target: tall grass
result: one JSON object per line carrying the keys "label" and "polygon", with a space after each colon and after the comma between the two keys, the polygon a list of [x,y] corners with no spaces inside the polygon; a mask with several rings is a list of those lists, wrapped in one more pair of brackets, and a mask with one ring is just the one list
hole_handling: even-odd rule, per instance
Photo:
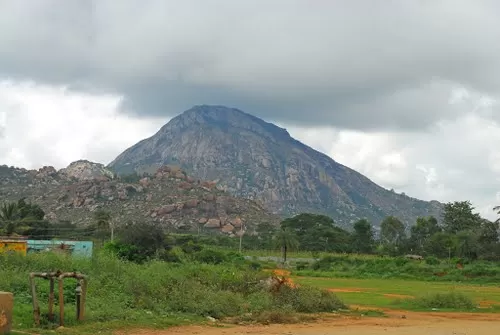
{"label": "tall grass", "polygon": [[[216,318],[269,311],[282,310],[297,312],[327,312],[346,307],[334,294],[313,288],[303,287],[296,290],[281,291],[274,295],[259,282],[268,275],[245,264],[204,264],[199,262],[175,263],[153,261],[140,265],[123,261],[103,252],[99,252],[91,259],[77,259],[62,255],[48,254],[35,254],[26,256],[8,255],[0,256],[0,291],[13,291],[15,298],[15,326],[28,327],[32,325],[31,301],[28,278],[29,272],[64,271],[78,271],[89,276],[86,322],[104,322],[124,320],[139,320],[147,315],[163,317],[175,316],[202,317],[210,316]],[[65,298],[70,310],[66,314],[66,324],[74,324],[74,314],[70,309],[74,304],[74,287],[69,279],[65,284]],[[47,308],[43,303],[48,300],[48,282],[41,279],[37,281],[42,311]]]}

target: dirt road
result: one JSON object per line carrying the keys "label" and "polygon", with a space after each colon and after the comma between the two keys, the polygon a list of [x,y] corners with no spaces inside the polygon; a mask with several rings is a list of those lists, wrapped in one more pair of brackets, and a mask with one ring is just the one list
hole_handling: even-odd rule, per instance
{"label": "dirt road", "polygon": [[395,312],[387,313],[387,317],[380,318],[366,317],[332,317],[324,320],[306,324],[278,325],[232,326],[228,325],[208,326],[193,326],[172,328],[164,331],[141,330],[126,332],[130,335],[178,335],[182,334],[189,335],[285,335],[357,335],[390,335],[394,334],[403,335],[500,335],[500,314],[438,313]]}

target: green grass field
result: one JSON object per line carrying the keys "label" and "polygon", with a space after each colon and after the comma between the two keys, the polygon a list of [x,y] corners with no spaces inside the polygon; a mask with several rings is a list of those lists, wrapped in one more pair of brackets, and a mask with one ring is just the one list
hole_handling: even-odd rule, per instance
{"label": "green grass field", "polygon": [[[114,330],[122,328],[163,328],[172,325],[207,322],[207,316],[223,319],[227,317],[236,318],[249,315],[252,321],[272,319],[276,316],[285,317],[302,313],[315,313],[336,311],[367,314],[366,310],[398,309],[409,310],[432,310],[435,303],[446,302],[438,307],[440,311],[500,312],[500,287],[496,287],[499,278],[498,263],[478,263],[466,264],[464,270],[452,269],[442,261],[437,264],[409,261],[404,259],[361,255],[332,255],[320,264],[319,271],[310,266],[307,270],[292,270],[292,279],[302,286],[297,290],[285,289],[272,293],[259,282],[269,277],[269,272],[277,267],[276,262],[259,262],[244,259],[241,255],[208,248],[187,253],[176,247],[173,251],[181,256],[176,262],[166,262],[158,260],[137,264],[121,260],[104,250],[96,252],[92,259],[79,259],[56,254],[6,255],[0,256],[0,290],[13,292],[15,296],[14,328],[44,334],[52,333],[57,325],[45,321],[40,329],[34,329],[28,275],[31,271],[77,270],[90,276],[86,319],[82,325],[74,321],[74,284],[65,285],[66,322],[68,334],[110,334]],[[48,294],[48,282],[39,280],[39,289],[42,313],[46,313]],[[451,278],[466,278],[469,282],[447,281],[440,276],[437,282],[434,273],[447,269],[452,273]],[[294,253],[291,257],[304,257],[308,253]],[[434,295],[424,301],[420,298],[429,294]],[[336,294],[324,292],[317,289],[327,289]],[[351,312],[346,311],[346,304],[352,308]],[[406,276],[411,278],[394,278],[394,276]],[[478,276],[469,279],[465,274]],[[449,291],[456,294],[446,295]],[[380,278],[389,275],[393,277]]]}
{"label": "green grass field", "polygon": [[416,309],[407,301],[413,298],[420,297],[430,294],[449,292],[453,292],[462,293],[473,300],[475,304],[480,307],[476,311],[500,311],[500,287],[492,285],[466,284],[461,284],[446,282],[430,282],[390,279],[361,279],[339,278],[293,277],[294,281],[299,284],[304,284],[314,286],[320,288],[332,290],[348,305],[384,308],[409,309],[409,310]]}

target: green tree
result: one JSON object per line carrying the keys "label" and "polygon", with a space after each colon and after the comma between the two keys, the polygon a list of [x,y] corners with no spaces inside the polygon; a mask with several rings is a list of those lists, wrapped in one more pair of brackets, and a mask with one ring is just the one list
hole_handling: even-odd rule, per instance
{"label": "green tree", "polygon": [[382,221],[380,228],[380,237],[381,243],[388,252],[392,254],[398,254],[402,251],[406,237],[405,227],[403,223],[397,218],[393,216],[389,216]]}
{"label": "green tree", "polygon": [[474,209],[473,205],[468,201],[458,201],[454,202],[445,204],[444,208],[443,221],[443,227],[446,232],[453,233],[455,234],[461,231],[473,231],[480,228],[482,220],[479,214],[473,213]]}
{"label": "green tree", "polygon": [[323,215],[307,213],[303,213],[294,217],[285,219],[281,224],[281,227],[291,230],[296,236],[301,250],[314,251],[348,251],[351,249],[350,242],[350,233],[341,228],[336,226],[332,218]]}
{"label": "green tree", "polygon": [[411,246],[416,252],[420,253],[424,253],[425,249],[424,247],[427,241],[435,234],[442,231],[441,227],[439,226],[436,218],[431,216],[429,217],[421,217],[417,218],[416,224],[411,227]]}
{"label": "green tree", "polygon": [[21,198],[17,203],[20,219],[25,220],[37,221],[41,221],[44,220],[45,214],[45,213],[42,209],[38,204],[33,204],[30,202],[26,202],[26,198]]}
{"label": "green tree", "polygon": [[477,244],[478,242],[478,256],[485,259],[494,260],[499,258],[500,256],[497,251],[500,249],[499,228],[500,222],[497,220],[494,222],[484,219],[483,219],[480,230],[479,229]]}
{"label": "green tree", "polygon": [[474,232],[469,230],[469,231],[464,230],[460,231],[456,234],[456,256],[469,259],[477,259],[478,249],[478,234]]}
{"label": "green tree", "polygon": [[119,256],[134,262],[141,263],[153,258],[159,253],[170,250],[171,246],[166,244],[166,237],[162,227],[156,223],[130,222],[122,226],[118,231],[118,241],[107,244],[107,248],[116,252]]}
{"label": "green tree", "polygon": [[274,241],[276,246],[281,249],[283,258],[283,263],[285,263],[287,259],[287,255],[288,251],[295,249],[299,246],[299,242],[297,238],[295,233],[288,228],[283,227],[277,231],[274,236]]}
{"label": "green tree", "polygon": [[481,223],[481,226],[479,231],[478,242],[481,244],[494,244],[499,242],[499,229],[500,223],[498,220],[494,222],[484,219],[483,219]]}
{"label": "green tree", "polygon": [[37,204],[34,204],[30,202],[27,202],[25,198],[21,198],[17,203],[19,214],[19,219],[16,225],[16,231],[22,235],[27,236],[31,238],[51,238],[51,226],[49,222],[45,218],[45,213],[41,207]]}
{"label": "green tree", "polygon": [[15,231],[15,229],[20,219],[19,210],[17,203],[3,203],[0,209],[0,222],[1,222],[6,235],[11,236]]}
{"label": "green tree", "polygon": [[374,236],[374,232],[372,226],[366,219],[362,219],[354,223],[354,232],[352,236],[352,244],[353,250],[359,253],[372,253],[374,248],[375,243]]}
{"label": "green tree", "polygon": [[38,205],[26,202],[24,197],[16,202],[4,202],[0,208],[0,223],[2,224],[4,232],[9,236],[15,233],[19,233],[33,237],[44,236],[48,234],[49,226],[49,222],[45,220],[44,221],[45,213]]}
{"label": "green tree", "polygon": [[347,231],[337,226],[333,226],[333,227],[321,230],[316,230],[315,235],[316,233],[318,244],[317,251],[321,250],[329,252],[352,252],[353,249],[352,244],[352,235]]}
{"label": "green tree", "polygon": [[455,251],[457,243],[456,240],[456,235],[444,232],[438,232],[431,236],[426,242],[424,248],[427,254],[442,258],[454,256]]}

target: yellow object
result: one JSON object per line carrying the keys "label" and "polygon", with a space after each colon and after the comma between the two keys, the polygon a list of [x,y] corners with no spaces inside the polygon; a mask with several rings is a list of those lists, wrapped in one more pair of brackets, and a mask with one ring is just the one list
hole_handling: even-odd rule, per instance
{"label": "yellow object", "polygon": [[25,241],[5,240],[0,240],[0,254],[11,252],[21,253],[25,257],[27,253],[27,242]]}
{"label": "yellow object", "polygon": [[296,288],[299,286],[298,285],[294,283],[292,279],[290,277],[291,272],[286,270],[280,269],[274,269],[273,272],[274,277],[279,283],[279,285],[285,285],[292,288]]}

